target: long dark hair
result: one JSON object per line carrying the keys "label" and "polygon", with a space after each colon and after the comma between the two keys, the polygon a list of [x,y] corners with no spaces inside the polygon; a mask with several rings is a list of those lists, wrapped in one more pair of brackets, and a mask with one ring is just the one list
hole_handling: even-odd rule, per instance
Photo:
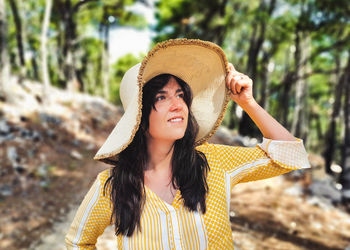
{"label": "long dark hair", "polygon": [[171,162],[172,166],[172,184],[174,188],[178,188],[184,201],[185,207],[192,211],[200,211],[205,214],[206,208],[206,196],[208,189],[206,178],[209,167],[205,156],[202,152],[195,150],[195,141],[198,131],[198,125],[190,109],[192,101],[192,93],[190,88],[184,81],[177,77],[169,74],[161,74],[148,81],[143,88],[142,109],[142,116],[139,128],[136,133],[133,140],[128,147],[119,154],[118,159],[114,164],[111,176],[106,180],[105,191],[108,184],[111,188],[111,198],[113,205],[113,211],[111,220],[114,220],[116,231],[116,235],[123,234],[121,235],[131,236],[137,227],[141,231],[140,220],[142,211],[145,201],[144,174],[148,161],[148,156],[146,134],[149,124],[149,117],[151,109],[155,109],[155,97],[158,91],[164,87],[172,77],[176,80],[181,87],[184,93],[184,100],[189,109],[188,122],[184,137],[175,141],[173,154]]}

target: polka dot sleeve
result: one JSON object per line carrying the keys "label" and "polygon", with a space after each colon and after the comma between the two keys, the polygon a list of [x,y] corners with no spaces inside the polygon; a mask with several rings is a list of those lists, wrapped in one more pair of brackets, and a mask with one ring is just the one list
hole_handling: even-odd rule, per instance
{"label": "polka dot sleeve", "polygon": [[262,143],[254,147],[239,147],[214,144],[205,144],[197,148],[206,154],[207,159],[225,170],[226,174],[230,176],[232,183],[247,182],[268,178],[280,175],[296,169],[304,168],[308,168],[310,167],[305,149],[302,140],[298,139],[295,141],[278,141],[264,138]]}
{"label": "polka dot sleeve", "polygon": [[103,193],[104,189],[104,184],[109,175],[109,169],[100,173],[92,186],[86,195],[78,210],[66,236],[65,240],[67,249],[96,249],[95,245],[97,241],[98,236],[102,234],[107,226],[110,225],[111,213],[111,204],[109,198],[109,190],[106,190],[106,197]]}

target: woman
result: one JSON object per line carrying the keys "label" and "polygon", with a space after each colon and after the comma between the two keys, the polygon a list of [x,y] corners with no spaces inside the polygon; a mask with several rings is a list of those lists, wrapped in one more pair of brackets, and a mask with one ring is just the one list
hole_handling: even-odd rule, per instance
{"label": "woman", "polygon": [[[230,190],[235,184],[276,176],[296,169],[309,167],[307,156],[301,140],[294,137],[255,102],[252,93],[252,82],[249,77],[236,71],[232,64],[228,63],[222,50],[214,44],[198,40],[175,39],[161,43],[151,50],[142,63],[131,68],[123,78],[120,91],[125,113],[94,158],[115,165],[112,169],[104,171],[100,174],[81,205],[66,237],[67,249],[94,249],[98,237],[108,225],[114,223],[119,249],[233,249],[233,241],[229,218]],[[264,137],[263,142],[254,148],[237,147],[209,144],[205,142],[215,131],[220,124],[230,98],[243,108],[258,126]]]}

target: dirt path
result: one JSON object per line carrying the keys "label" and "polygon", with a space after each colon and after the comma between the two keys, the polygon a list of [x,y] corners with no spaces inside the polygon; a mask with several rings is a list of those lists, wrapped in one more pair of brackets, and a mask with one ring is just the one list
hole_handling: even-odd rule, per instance
{"label": "dirt path", "polygon": [[[66,217],[62,218],[62,222],[56,223],[52,229],[46,234],[42,236],[40,240],[32,244],[29,248],[29,250],[66,250],[64,239],[67,231],[73,219],[78,208],[78,206],[74,206],[76,207],[72,207]],[[107,227],[103,235],[101,235],[98,239],[97,245],[97,249],[101,250],[108,249],[116,249],[117,247],[116,240],[114,234],[113,227]]]}
{"label": "dirt path", "polygon": [[[282,177],[276,177],[271,179],[255,182],[254,185],[245,184],[237,186],[232,192],[231,209],[231,224],[235,245],[235,250],[310,250],[319,250],[350,249],[349,245],[350,241],[350,215],[345,213],[338,209],[330,207],[326,209],[311,204],[306,197],[288,195],[286,190],[294,187],[295,183],[286,180]],[[70,210],[66,217],[60,219],[49,232],[42,236],[40,241],[32,244],[29,250],[65,250],[64,237],[79,205],[75,205]],[[102,236],[98,238],[97,247],[100,250],[117,249],[116,241],[112,227],[108,227]]]}
{"label": "dirt path", "polygon": [[[85,163],[85,174],[84,178],[80,178],[79,182],[83,188],[74,196],[73,204],[67,209],[68,212],[55,219],[53,226],[43,231],[41,237],[37,240],[32,243],[29,248],[24,248],[31,250],[65,250],[65,236],[75,215],[80,203],[94,180],[99,172],[109,167],[108,165],[92,160],[87,160]],[[97,249],[117,249],[114,233],[112,227],[107,227],[104,234],[99,237],[97,244]],[[88,159],[92,159],[89,156]]]}
{"label": "dirt path", "polygon": [[[24,86],[17,84],[13,95],[20,101],[15,105],[3,103],[2,110],[7,118],[0,121],[2,143],[0,153],[1,164],[0,183],[0,249],[12,250],[43,249],[52,250],[65,249],[64,238],[79,205],[98,173],[109,166],[92,160],[93,156],[104,141],[122,114],[121,108],[115,107],[98,98],[69,93],[56,89],[51,94],[53,105],[50,110],[41,108],[42,104],[29,105],[22,99],[35,101],[41,92],[41,83],[16,92]],[[289,180],[278,177],[263,181],[239,185],[232,190],[231,211],[230,216],[236,250],[311,250],[350,249],[350,214],[339,208],[324,204],[319,197],[310,197],[306,191],[308,180]],[[97,249],[116,249],[116,242],[112,227],[107,229],[99,239],[97,245]],[[233,143],[230,133],[219,130],[211,139],[211,143]],[[28,92],[27,89],[36,89],[38,92]]]}

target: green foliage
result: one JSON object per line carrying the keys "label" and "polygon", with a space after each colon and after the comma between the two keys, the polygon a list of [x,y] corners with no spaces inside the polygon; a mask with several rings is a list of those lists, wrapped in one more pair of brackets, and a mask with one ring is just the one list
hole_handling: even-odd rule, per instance
{"label": "green foliage", "polygon": [[161,41],[166,39],[179,37],[196,38],[215,42],[220,45],[222,44],[226,31],[227,26],[231,23],[231,17],[229,14],[229,9],[226,8],[226,1],[222,0],[218,1],[212,1],[208,0],[202,1],[199,5],[196,1],[186,0],[160,0],[157,4],[157,8],[156,17],[158,21],[155,29],[158,33],[154,40],[157,41]]}
{"label": "green foliage", "polygon": [[77,18],[81,26],[80,30],[83,35],[87,28],[88,29],[92,27],[99,30],[100,25],[117,26],[131,26],[138,29],[146,28],[147,23],[144,17],[128,10],[127,7],[131,5],[136,1],[132,0],[109,0],[107,1],[99,1],[93,2],[88,5],[77,13]]}
{"label": "green foliage", "polygon": [[146,27],[147,27],[147,22],[143,16],[138,15],[131,12],[123,12],[119,20],[119,25],[126,26],[131,26],[138,29],[142,29]]}
{"label": "green foliage", "polygon": [[110,80],[111,100],[114,103],[120,105],[121,103],[120,97],[119,94],[120,83],[125,72],[133,66],[140,62],[142,59],[144,55],[141,55],[137,57],[132,54],[126,54],[126,55],[120,58],[116,63],[112,65],[112,75]]}
{"label": "green foliage", "polygon": [[100,71],[101,63],[101,53],[103,46],[103,42],[99,39],[91,37],[86,37],[81,42],[81,46],[85,49],[81,51],[81,68],[85,73],[82,78],[85,89],[86,92],[92,94],[98,94],[102,93],[102,87],[100,83],[101,79]]}
{"label": "green foliage", "polygon": [[[157,23],[153,28],[155,32],[154,42],[180,37],[195,38],[212,41],[223,47],[229,61],[233,63],[238,71],[247,73],[251,49],[262,40],[256,55],[256,76],[253,83],[257,91],[257,99],[261,99],[263,87],[264,77],[267,77],[267,110],[279,120],[283,114],[288,113],[286,124],[289,130],[294,115],[296,99],[295,95],[296,75],[298,68],[306,68],[302,76],[307,86],[304,112],[308,120],[308,146],[316,152],[322,152],[327,142],[325,135],[328,130],[334,101],[337,81],[343,73],[349,56],[350,40],[350,5],[348,0],[303,0],[249,0],[245,1],[237,0],[200,1],[184,0],[158,0],[155,11]],[[74,60],[74,66],[83,90],[93,95],[102,95],[102,55],[105,39],[103,32],[111,28],[129,26],[139,29],[147,27],[145,17],[135,12],[130,7],[137,1],[133,0],[98,0],[85,2],[78,0],[54,0],[53,4],[48,35],[49,54],[48,58],[51,83],[62,88],[66,85],[63,65],[68,33],[65,23],[70,13],[77,32],[71,41]],[[40,52],[42,24],[46,1],[42,0],[17,1],[22,20],[27,76],[37,80],[41,78]],[[128,68],[141,61],[141,57],[128,54],[110,67],[110,79],[111,101],[120,105],[119,92],[120,81]],[[7,48],[11,63],[11,73],[18,74],[21,69],[18,62],[17,31],[9,4],[6,10],[8,23]],[[235,105],[231,104],[222,124],[238,129],[239,120],[235,115]],[[305,61],[297,63],[297,36],[301,42],[307,39],[311,40],[308,48],[299,48],[299,50],[306,53]],[[341,144],[342,139],[340,135],[344,129],[344,123],[338,121],[336,126],[337,138],[337,146]],[[282,109],[280,101],[287,97],[287,106]],[[285,98],[284,94],[285,88],[290,83],[290,88]],[[270,14],[269,8],[274,7]],[[339,71],[334,73],[337,66]],[[338,147],[336,155],[340,152]]]}

